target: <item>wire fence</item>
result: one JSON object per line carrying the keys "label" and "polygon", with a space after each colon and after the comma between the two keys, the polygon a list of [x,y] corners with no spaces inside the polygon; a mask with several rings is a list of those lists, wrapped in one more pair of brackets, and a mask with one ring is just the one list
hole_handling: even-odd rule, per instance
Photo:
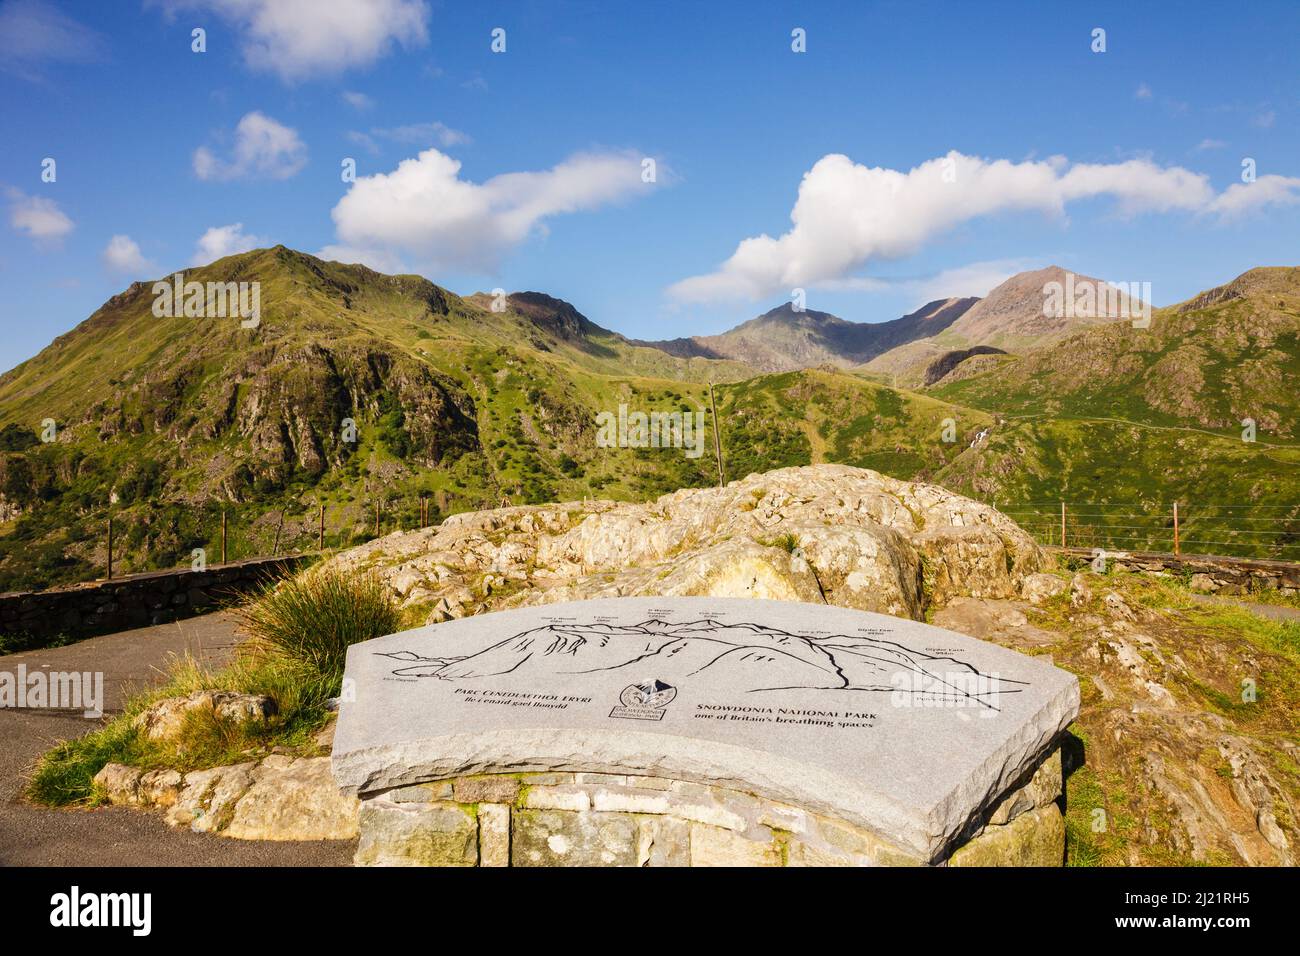
{"label": "wire fence", "polygon": [[116,578],[132,573],[205,567],[243,561],[330,551],[350,547],[396,531],[409,531],[438,525],[452,512],[514,504],[508,496],[492,501],[444,492],[421,494],[383,494],[343,501],[302,500],[271,508],[263,504],[211,503],[157,503],[146,511],[110,509],[83,516],[80,522],[82,539],[73,546],[82,559],[70,565],[59,550],[46,555],[27,553],[28,562],[49,586]]}
{"label": "wire fence", "polygon": [[[508,496],[493,500],[441,491],[416,494],[379,494],[323,503],[311,498],[268,509],[264,504],[158,504],[146,511],[104,511],[83,517],[78,562],[68,562],[61,547],[46,554],[26,552],[26,564],[34,569],[34,579],[0,583],[0,590],[26,590],[113,578],[138,572],[188,568],[344,549],[393,532],[438,526],[450,513],[524,503]],[[993,503],[1042,544],[1075,548],[1225,556],[1300,562],[1300,505],[1231,504],[1162,506],[1131,502],[1056,502]]]}
{"label": "wire fence", "polygon": [[1150,505],[1134,502],[1103,503],[1058,501],[997,504],[998,509],[1009,516],[1042,544],[1113,551],[1146,551],[1164,553],[1214,555],[1300,562],[1300,504],[1188,504]]}

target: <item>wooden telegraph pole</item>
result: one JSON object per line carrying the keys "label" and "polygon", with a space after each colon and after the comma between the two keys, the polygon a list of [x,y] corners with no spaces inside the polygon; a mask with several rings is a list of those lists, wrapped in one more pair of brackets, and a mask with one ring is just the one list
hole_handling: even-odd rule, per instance
{"label": "wooden telegraph pole", "polygon": [[718,468],[719,488],[725,487],[725,475],[720,443],[720,436],[712,381],[708,386],[712,417],[716,459]]}
{"label": "wooden telegraph pole", "polygon": [[106,579],[111,581],[113,574],[113,564],[112,560],[113,552],[113,521],[110,514],[107,521],[107,566]]}
{"label": "wooden telegraph pole", "polygon": [[1174,553],[1176,557],[1180,554],[1180,536],[1178,504],[1176,500],[1173,505],[1173,520],[1174,542]]}
{"label": "wooden telegraph pole", "polygon": [[221,564],[227,563],[227,518],[226,511],[223,507],[221,514]]}

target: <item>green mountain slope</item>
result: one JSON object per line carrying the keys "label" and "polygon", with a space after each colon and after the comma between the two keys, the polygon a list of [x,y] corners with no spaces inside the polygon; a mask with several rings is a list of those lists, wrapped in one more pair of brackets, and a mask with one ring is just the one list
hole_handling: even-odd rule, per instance
{"label": "green mountain slope", "polygon": [[[447,510],[598,494],[643,497],[710,480],[710,469],[681,454],[661,455],[654,449],[600,448],[595,441],[595,414],[625,404],[648,412],[703,408],[706,380],[731,381],[749,372],[735,363],[679,358],[637,345],[588,321],[565,303],[532,292],[511,296],[497,312],[488,297],[460,297],[416,276],[388,276],[278,248],[237,255],[185,274],[191,282],[260,282],[261,322],[250,330],[236,318],[155,317],[152,283],[134,285],[31,360],[0,377],[0,433],[11,437],[0,463],[0,590],[78,580],[105,567],[104,524],[111,509],[118,523],[118,571],[188,562],[192,547],[215,548],[222,506],[238,521],[242,553],[308,544],[315,535],[314,507],[325,503],[335,541],[366,534],[376,499],[385,513],[380,528],[416,520],[421,495],[433,496]],[[32,444],[47,419],[57,424],[57,442]]]}
{"label": "green mountain slope", "polygon": [[[726,476],[731,479],[782,466],[829,460],[870,468],[901,478],[931,480],[998,505],[1050,542],[1059,539],[1059,501],[1070,503],[1069,544],[1166,549],[1171,545],[1172,502],[1181,504],[1186,549],[1300,559],[1300,449],[1296,434],[1300,269],[1261,269],[1156,315],[1148,330],[1123,322],[1085,328],[1024,353],[954,356],[929,390],[898,388],[834,366],[756,375],[747,363],[668,353],[601,328],[563,301],[536,292],[460,297],[419,277],[386,275],[277,248],[233,256],[186,275],[191,281],[261,282],[261,323],[245,329],[237,318],[157,318],[151,284],[135,284],[31,360],[0,377],[0,590],[49,586],[103,575],[108,518],[113,518],[117,572],[189,564],[197,547],[219,561],[223,511],[230,558],[315,547],[321,506],[330,547],[472,508],[592,497],[638,499],[717,481],[707,383],[714,382]],[[598,416],[620,411],[703,415],[696,455],[678,448],[604,447]],[[1241,441],[1241,418],[1255,420],[1258,441]]]}

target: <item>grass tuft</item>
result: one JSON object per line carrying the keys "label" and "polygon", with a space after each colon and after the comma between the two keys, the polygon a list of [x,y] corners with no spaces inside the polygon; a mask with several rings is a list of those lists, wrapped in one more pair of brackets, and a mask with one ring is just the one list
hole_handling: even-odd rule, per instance
{"label": "grass tuft", "polygon": [[374,574],[357,574],[327,565],[265,587],[258,598],[240,611],[240,619],[258,648],[297,674],[297,678],[326,697],[338,695],[349,645],[399,631],[403,618],[382,581]]}
{"label": "grass tuft", "polygon": [[[250,636],[227,667],[212,671],[189,655],[172,661],[164,685],[131,695],[122,713],[86,736],[63,742],[41,757],[27,785],[28,797],[44,805],[93,805],[101,801],[92,779],[107,763],[116,762],[146,770],[169,768],[184,772],[254,759],[277,747],[315,753],[314,735],[328,720],[327,701],[339,693],[348,645],[400,630],[402,615],[376,577],[317,567],[277,584],[266,586],[256,600],[239,613]],[[156,701],[207,689],[220,689],[271,696],[277,704],[277,714],[264,722],[233,722],[200,711],[188,714],[175,741],[150,741],[133,726],[135,717]]]}

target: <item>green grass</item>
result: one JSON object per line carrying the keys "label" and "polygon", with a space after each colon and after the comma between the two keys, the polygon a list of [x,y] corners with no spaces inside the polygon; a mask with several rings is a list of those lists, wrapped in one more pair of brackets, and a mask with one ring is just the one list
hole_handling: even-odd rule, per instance
{"label": "green grass", "polygon": [[[312,736],[328,719],[328,700],[338,694],[348,645],[399,630],[403,616],[374,578],[316,567],[268,588],[241,613],[252,638],[238,648],[231,665],[210,671],[188,656],[173,662],[164,685],[129,696],[124,712],[85,736],[63,742],[41,757],[27,785],[27,795],[35,802],[47,805],[94,804],[100,800],[92,779],[107,763],[116,762],[146,770],[169,768],[184,772],[254,759],[276,748],[289,748],[304,754],[315,752]],[[155,702],[168,697],[184,696],[202,689],[219,689],[271,696],[278,712],[266,721],[231,722],[201,711],[188,714],[174,742],[146,740],[133,725],[136,717]]]}
{"label": "green grass", "polygon": [[374,575],[352,573],[332,565],[324,565],[276,583],[267,584],[258,598],[238,612],[244,627],[261,648],[298,673],[304,686],[313,685],[314,692],[323,698],[338,695],[349,645],[398,631],[403,617],[392,601],[386,586]]}

